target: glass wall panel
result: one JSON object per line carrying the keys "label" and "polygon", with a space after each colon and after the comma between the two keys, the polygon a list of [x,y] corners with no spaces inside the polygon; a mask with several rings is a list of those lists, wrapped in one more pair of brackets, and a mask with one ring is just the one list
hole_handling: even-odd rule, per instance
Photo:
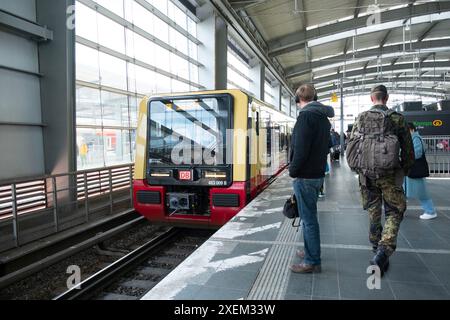
{"label": "glass wall panel", "polygon": [[76,4],[76,17],[75,21],[76,27],[76,32],[77,36],[79,36],[94,42],[98,43],[97,22],[97,13],[93,10],[77,1]]}
{"label": "glass wall panel", "polygon": [[133,2],[133,22],[136,26],[153,35],[155,34],[154,23],[155,16],[150,12],[142,6],[136,2]]}
{"label": "glass wall panel", "polygon": [[190,34],[196,38],[197,38],[197,25],[195,21],[188,17],[188,30]]}
{"label": "glass wall panel", "polygon": [[76,91],[76,103],[77,107],[76,110],[77,121],[77,125],[95,125],[102,126],[102,112],[100,94],[100,90],[79,86],[77,86]]}
{"label": "glass wall panel", "polygon": [[145,0],[151,4],[161,12],[167,15],[168,11],[168,0]]}
{"label": "glass wall panel", "polygon": [[78,169],[88,169],[97,167],[101,167],[105,165],[104,156],[103,135],[103,131],[101,128],[95,129],[81,128],[77,128],[77,159]]}
{"label": "glass wall panel", "polygon": [[169,33],[170,45],[175,48],[179,51],[186,55],[190,54],[189,53],[188,46],[188,39],[183,35],[174,29],[175,28],[170,27],[169,29]]}
{"label": "glass wall panel", "polygon": [[121,17],[124,17],[124,4],[123,0],[93,0],[96,2],[100,5],[111,11],[117,15]]}
{"label": "glass wall panel", "polygon": [[134,39],[135,56],[134,57],[138,60],[146,63],[150,65],[154,65],[155,63],[155,48],[159,46],[154,44],[154,43],[139,35],[135,34]]}
{"label": "glass wall panel", "polygon": [[123,60],[114,57],[104,53],[99,52],[99,56],[101,85],[111,87],[124,90],[127,90],[127,79],[126,62]]}
{"label": "glass wall panel", "polygon": [[172,73],[184,79],[189,79],[189,65],[188,61],[172,53],[171,52],[170,57],[171,73]]}
{"label": "glass wall panel", "polygon": [[171,91],[171,79],[168,77],[164,75],[160,74],[156,74],[156,87],[155,92],[160,93],[170,93]]}
{"label": "glass wall panel", "polygon": [[[167,17],[162,19],[134,0],[93,0],[103,9],[97,12],[76,0],[76,35],[82,39],[87,39],[93,43],[81,44],[81,39],[76,45],[76,69],[77,87],[76,91],[77,141],[77,161],[79,169],[84,169],[130,162],[134,160],[135,130],[137,125],[138,109],[141,96],[198,90],[199,68],[187,60],[185,56],[198,60],[198,45],[169,24],[171,20],[195,38],[197,34],[197,24],[188,15],[170,0],[145,0]],[[129,22],[128,27],[114,21],[109,17],[119,16]],[[156,70],[162,70],[159,74]]]}
{"label": "glass wall panel", "polygon": [[104,129],[103,134],[104,143],[105,161],[106,166],[113,166],[118,164],[131,162],[131,153],[130,134],[130,130],[124,130]]}
{"label": "glass wall panel", "polygon": [[155,72],[152,71],[139,66],[135,66],[136,82],[136,88],[137,92],[141,93],[146,95],[154,93],[156,91]]}
{"label": "glass wall panel", "polygon": [[[250,73],[249,65],[240,60],[236,55],[236,53],[230,48],[227,55],[228,65],[228,88],[233,89],[243,89],[249,91],[250,87],[249,73]],[[239,70],[239,73],[234,70]]]}
{"label": "glass wall panel", "polygon": [[187,30],[187,15],[174,4],[170,1],[168,4],[168,14],[169,18],[184,29]]}
{"label": "glass wall panel", "polygon": [[169,28],[168,24],[157,17],[155,17],[154,22],[154,27],[157,32],[155,35],[158,39],[166,43],[170,42],[169,41]]}
{"label": "glass wall panel", "polygon": [[98,36],[99,44],[121,53],[125,53],[125,31],[124,27],[105,17],[99,14],[98,19]]}
{"label": "glass wall panel", "polygon": [[110,92],[106,91],[101,91],[101,99],[103,110],[103,125],[110,127],[112,126],[129,128],[130,123],[129,118],[128,96]]}
{"label": "glass wall panel", "polygon": [[77,43],[76,46],[76,76],[78,80],[80,80],[96,84],[100,83],[99,57],[99,53],[98,51]]}
{"label": "glass wall panel", "polygon": [[189,85],[179,81],[172,79],[172,91],[175,92],[184,92],[189,91]]}

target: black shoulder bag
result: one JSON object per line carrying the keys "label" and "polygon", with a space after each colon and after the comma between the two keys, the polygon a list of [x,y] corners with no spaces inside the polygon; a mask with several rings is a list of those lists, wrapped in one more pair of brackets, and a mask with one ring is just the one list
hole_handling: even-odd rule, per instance
{"label": "black shoulder bag", "polygon": [[422,139],[420,138],[419,138],[421,142],[423,151],[423,154],[421,158],[415,160],[415,162],[408,176],[408,177],[412,179],[416,179],[425,178],[430,176],[429,170],[429,166],[426,158],[426,154]]}
{"label": "black shoulder bag", "polygon": [[295,195],[292,195],[286,202],[283,209],[283,214],[286,218],[291,219],[293,219],[292,226],[295,227],[299,227],[300,225],[301,224],[295,225],[296,220],[300,218],[297,201]]}

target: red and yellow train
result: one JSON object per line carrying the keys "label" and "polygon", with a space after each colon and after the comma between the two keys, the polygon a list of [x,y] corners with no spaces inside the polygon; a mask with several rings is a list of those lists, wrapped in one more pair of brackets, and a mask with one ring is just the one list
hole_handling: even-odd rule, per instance
{"label": "red and yellow train", "polygon": [[289,117],[276,110],[271,106],[239,90],[222,90],[170,95],[143,99],[139,108],[134,185],[134,202],[136,211],[155,222],[163,222],[177,225],[216,228],[222,226],[232,218],[263,190],[275,176],[287,166],[291,134],[295,119]]}

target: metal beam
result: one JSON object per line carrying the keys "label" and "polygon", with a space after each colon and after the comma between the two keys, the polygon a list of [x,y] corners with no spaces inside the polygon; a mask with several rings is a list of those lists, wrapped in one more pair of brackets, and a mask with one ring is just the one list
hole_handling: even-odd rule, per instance
{"label": "metal beam", "polygon": [[214,7],[228,23],[230,29],[233,29],[242,39],[247,45],[247,46],[253,50],[255,54],[267,68],[285,88],[293,97],[294,95],[291,86],[286,80],[284,75],[277,69],[272,60],[267,54],[265,50],[263,49],[255,38],[253,34],[245,27],[240,18],[232,8],[228,4],[223,1],[219,0],[209,0]]}
{"label": "metal beam", "polygon": [[392,32],[392,29],[388,31],[383,39],[380,43],[380,48],[383,48],[390,36]]}
{"label": "metal beam", "polygon": [[[361,5],[361,0],[356,0],[354,15],[354,18],[352,19],[357,19],[361,9],[360,7]],[[350,38],[347,38],[343,49],[344,55],[346,55],[348,51],[348,47],[349,43],[348,43]],[[353,42],[353,39],[352,40]]]}
{"label": "metal beam", "polygon": [[[273,40],[269,42],[269,53],[270,57],[275,57],[279,55],[288,53],[303,48],[305,43],[316,38],[333,35],[342,32],[361,28],[367,26],[367,16],[363,16],[352,20],[343,21],[309,30],[305,30],[300,32],[295,32],[285,36]],[[384,23],[403,19],[406,17],[412,17],[425,15],[435,13],[440,9],[443,11],[450,11],[450,2],[446,1],[441,2],[433,2],[425,3],[410,7],[406,7],[398,9],[387,11],[381,13],[381,21]],[[379,31],[374,28],[374,32]]]}
{"label": "metal beam", "polygon": [[269,0],[229,0],[230,5],[235,9],[238,10],[248,9],[255,6],[262,4],[268,1]]}
{"label": "metal beam", "polygon": [[302,0],[294,0],[295,2],[295,10],[296,14],[300,14],[301,18],[301,30],[306,30],[307,24],[307,17],[305,11],[304,5],[304,1]]}
{"label": "metal beam", "polygon": [[[430,88],[403,87],[393,88],[388,85],[386,86],[392,94],[397,92],[404,93],[408,93],[417,92],[421,94],[419,95],[426,96],[432,96],[432,97],[448,95],[449,93],[444,90],[438,90]],[[372,88],[364,88],[366,89],[346,90],[344,92],[344,97],[349,95],[358,94],[369,94]],[[319,99],[324,99],[332,96],[332,92],[327,93],[318,93]]]}
{"label": "metal beam", "polygon": [[391,66],[395,65],[396,63],[399,59],[399,57],[395,58],[391,61]]}
{"label": "metal beam", "polygon": [[[407,63],[403,64],[389,66],[383,66],[383,73],[386,74],[393,72],[400,72],[408,70],[417,68],[418,63]],[[361,77],[367,74],[378,73],[379,71],[377,67],[372,67],[365,70],[363,68],[356,70],[346,72],[345,78]],[[439,62],[426,62],[421,65],[421,68],[448,68],[450,71],[450,61]],[[336,81],[343,77],[342,73],[337,75],[333,75],[314,79],[314,83],[322,83]],[[299,85],[299,83],[296,84]]]}
{"label": "metal beam", "polygon": [[[366,81],[356,80],[349,82],[343,84],[344,89],[356,87],[360,86],[373,85],[383,83],[390,85],[394,83],[404,84],[404,82],[417,81],[417,78],[411,77],[406,77],[400,78],[394,80],[389,78],[385,78],[369,80]],[[444,82],[446,78],[442,77],[437,78],[433,77],[425,77],[419,80],[422,82]],[[327,92],[331,90],[338,90],[340,86],[336,85],[329,85],[331,86],[323,87],[317,90],[318,93],[322,93]]]}
{"label": "metal beam", "polygon": [[[289,79],[310,73],[312,69],[325,66],[325,65],[330,64],[347,61],[347,65],[351,63],[352,60],[348,60],[346,54],[312,62],[302,63],[291,67],[286,70],[286,77]],[[403,44],[393,45],[381,48],[369,49],[355,53],[355,59],[361,59],[362,63],[365,59],[369,61],[376,57],[389,54],[397,54],[400,56],[403,52]],[[425,41],[414,44],[414,50],[435,49],[439,48],[450,47],[450,39]],[[396,62],[399,58],[396,58]]]}
{"label": "metal beam", "polygon": [[421,64],[426,60],[432,56],[433,56],[434,53],[429,53],[429,54],[419,60],[420,61],[420,65]]}
{"label": "metal beam", "polygon": [[431,23],[429,27],[418,37],[418,41],[420,42],[424,40],[429,34],[440,22],[441,21],[436,21],[432,23]]}
{"label": "metal beam", "polygon": [[19,73],[26,74],[38,77],[38,78],[42,78],[43,76],[43,74],[38,72],[34,72],[17,68],[12,67],[3,65],[0,65],[0,69],[11,71]]}
{"label": "metal beam", "polygon": [[344,55],[347,55],[348,49],[348,43],[350,38],[347,38],[345,41],[345,43],[343,47],[343,51]]}
{"label": "metal beam", "polygon": [[365,70],[366,70],[371,61],[370,60],[366,62],[363,68]]}
{"label": "metal beam", "polygon": [[37,41],[44,41],[53,40],[53,31],[50,30],[33,22],[15,15],[3,10],[0,10],[0,29],[4,28],[21,36],[27,37]]}

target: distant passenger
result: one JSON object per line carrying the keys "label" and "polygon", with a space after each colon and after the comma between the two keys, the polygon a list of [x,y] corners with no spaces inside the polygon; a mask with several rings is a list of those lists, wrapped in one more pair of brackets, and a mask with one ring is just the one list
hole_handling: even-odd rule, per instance
{"label": "distant passenger", "polygon": [[414,178],[407,177],[405,181],[407,198],[413,198],[419,200],[425,213],[420,216],[420,219],[424,220],[428,220],[436,218],[437,214],[432,200],[428,191],[426,179],[425,178],[429,176],[428,166],[426,164],[426,157],[422,138],[416,130],[414,123],[408,123],[408,127],[411,133],[413,141],[416,161],[409,175]]}
{"label": "distant passenger", "polygon": [[[372,109],[359,115],[353,129],[347,148],[347,158],[350,168],[358,172],[364,209],[368,211],[370,222],[370,241],[376,254],[370,262],[373,265],[378,265],[382,274],[387,271],[389,264],[389,258],[396,249],[398,232],[406,210],[406,200],[403,188],[403,180],[414,164],[414,150],[411,136],[404,117],[400,114],[388,109],[386,105],[389,98],[388,92],[385,86],[381,85],[372,89],[371,98],[374,105]],[[385,221],[384,230],[381,222],[383,201],[385,212]]]}
{"label": "distant passenger", "polygon": [[89,149],[86,143],[84,142],[83,141],[79,149],[79,153],[81,161],[81,164],[83,167],[87,165],[87,157],[89,150]]}
{"label": "distant passenger", "polygon": [[293,185],[302,222],[305,250],[297,253],[300,257],[304,259],[303,263],[291,266],[291,270],[296,273],[316,273],[321,272],[321,258],[320,233],[317,215],[317,203],[320,190],[324,180],[329,143],[329,134],[331,125],[327,117],[334,116],[334,111],[331,113],[332,108],[325,106],[318,102],[314,101],[316,91],[313,85],[306,84],[300,87],[296,93],[296,101],[301,109],[292,137],[291,153],[290,176],[295,179]]}

